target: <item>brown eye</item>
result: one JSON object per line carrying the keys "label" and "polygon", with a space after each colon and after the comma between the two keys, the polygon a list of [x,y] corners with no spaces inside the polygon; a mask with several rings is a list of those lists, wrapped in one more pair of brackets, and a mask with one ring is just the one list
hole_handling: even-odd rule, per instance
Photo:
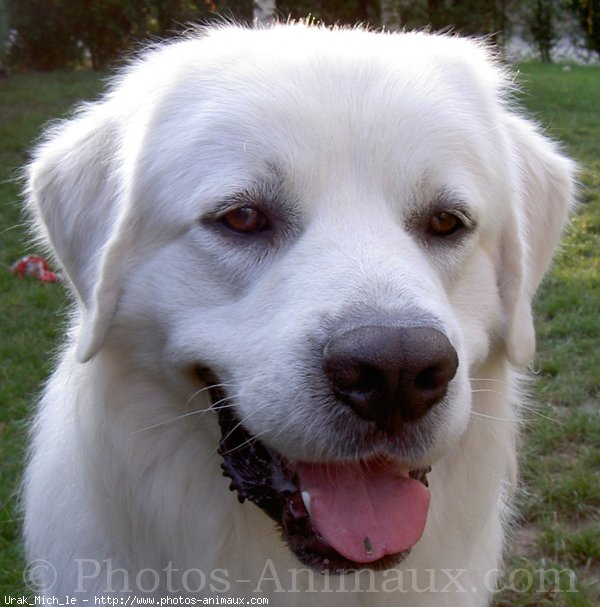
{"label": "brown eye", "polygon": [[465,226],[462,220],[454,214],[446,212],[439,212],[432,215],[429,220],[428,227],[429,233],[435,236],[440,236],[442,237],[451,235]]}
{"label": "brown eye", "polygon": [[253,234],[263,232],[269,228],[269,223],[267,217],[260,211],[252,207],[239,207],[228,212],[221,216],[220,221],[223,225],[236,232],[246,234]]}

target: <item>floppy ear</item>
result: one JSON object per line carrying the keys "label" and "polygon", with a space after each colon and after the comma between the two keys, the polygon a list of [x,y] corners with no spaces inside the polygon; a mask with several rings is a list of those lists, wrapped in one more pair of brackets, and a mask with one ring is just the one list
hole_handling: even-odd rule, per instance
{"label": "floppy ear", "polygon": [[517,163],[517,169],[520,183],[515,194],[517,207],[503,234],[501,260],[502,265],[500,287],[506,311],[505,342],[508,356],[512,363],[518,366],[525,366],[532,360],[535,350],[535,338],[531,307],[534,294],[549,266],[573,201],[575,168],[574,163],[560,154],[555,144],[539,133],[531,123],[517,116],[507,116],[507,125]]}
{"label": "floppy ear", "polygon": [[91,358],[100,348],[113,316],[119,294],[124,265],[123,259],[134,237],[134,223],[126,200],[127,194],[123,176],[119,168],[119,129],[105,104],[98,104],[83,112],[76,118],[54,128],[37,150],[29,169],[27,192],[28,202],[38,234],[50,245],[56,258],[71,282],[82,308],[83,322],[78,339],[78,357],[82,363]]}

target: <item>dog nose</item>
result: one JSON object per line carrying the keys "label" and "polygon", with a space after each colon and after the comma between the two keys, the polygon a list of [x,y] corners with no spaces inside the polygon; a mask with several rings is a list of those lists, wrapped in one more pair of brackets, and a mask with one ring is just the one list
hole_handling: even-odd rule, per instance
{"label": "dog nose", "polygon": [[440,330],[428,327],[362,326],[342,333],[332,338],[325,346],[322,357],[322,365],[338,399],[350,406],[358,416],[366,420],[375,422],[379,428],[394,432],[399,430],[404,422],[419,419],[445,396],[449,383],[455,375],[458,367],[458,355],[448,339]]}

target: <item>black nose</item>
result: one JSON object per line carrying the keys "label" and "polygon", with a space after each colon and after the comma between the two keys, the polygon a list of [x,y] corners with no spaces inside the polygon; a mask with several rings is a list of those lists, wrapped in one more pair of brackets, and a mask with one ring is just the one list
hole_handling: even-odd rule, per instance
{"label": "black nose", "polygon": [[361,418],[375,422],[379,428],[393,432],[399,430],[403,422],[419,419],[445,396],[449,383],[455,375],[458,365],[457,353],[446,336],[439,330],[427,327],[361,326],[335,336],[327,344],[323,352],[322,365],[337,397],[352,408]]}

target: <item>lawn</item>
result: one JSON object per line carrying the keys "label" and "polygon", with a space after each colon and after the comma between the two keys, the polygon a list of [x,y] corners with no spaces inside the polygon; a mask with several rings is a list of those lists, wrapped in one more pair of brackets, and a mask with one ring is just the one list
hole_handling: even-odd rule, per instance
{"label": "lawn", "polygon": [[[522,529],[518,532],[511,568],[524,578],[523,592],[507,592],[499,598],[498,605],[532,607],[551,605],[592,607],[600,604],[600,219],[600,68],[532,64],[521,66],[520,80],[523,85],[523,104],[546,125],[550,134],[564,143],[565,150],[580,162],[581,170],[580,205],[552,271],[543,284],[536,306],[538,350],[533,370],[537,376],[535,408],[528,412],[522,460],[523,492],[521,499]],[[525,592],[532,571],[569,569],[574,572],[577,592]],[[572,580],[563,577],[559,589],[569,589]]]}
{"label": "lawn", "polygon": [[[545,282],[537,302],[538,354],[533,369],[537,376],[535,405],[527,411],[522,467],[524,489],[520,498],[521,529],[515,533],[514,549],[508,559],[506,582],[513,588],[498,595],[497,606],[541,607],[548,605],[594,607],[600,603],[600,322],[597,317],[600,310],[600,68],[527,65],[520,66],[524,105],[548,127],[548,132],[565,143],[565,149],[581,163],[581,204],[552,273]],[[8,269],[17,258],[34,250],[28,245],[14,177],[45,122],[63,115],[76,100],[94,98],[104,85],[95,73],[81,72],[25,75],[0,80],[0,361],[0,594],[16,597],[26,590],[22,581],[23,561],[19,542],[20,524],[15,497],[23,464],[27,421],[36,391],[52,365],[52,351],[63,322],[60,312],[68,305],[61,287],[15,278]],[[545,590],[540,592],[540,583],[530,583],[544,571],[551,577],[556,570],[564,570],[558,579],[544,579]]]}
{"label": "lawn", "polygon": [[23,464],[27,422],[32,402],[41,382],[47,375],[52,363],[52,354],[58,333],[63,322],[57,312],[65,308],[66,300],[62,289],[56,285],[40,286],[35,280],[18,280],[9,271],[10,265],[22,255],[34,252],[28,245],[18,195],[19,189],[14,181],[17,169],[27,161],[28,150],[40,133],[41,124],[64,114],[76,100],[94,96],[103,87],[96,73],[74,72],[18,76],[0,80],[0,361],[0,512],[0,594],[18,596],[23,590],[23,564],[19,542],[19,515],[15,507],[15,494]]}

